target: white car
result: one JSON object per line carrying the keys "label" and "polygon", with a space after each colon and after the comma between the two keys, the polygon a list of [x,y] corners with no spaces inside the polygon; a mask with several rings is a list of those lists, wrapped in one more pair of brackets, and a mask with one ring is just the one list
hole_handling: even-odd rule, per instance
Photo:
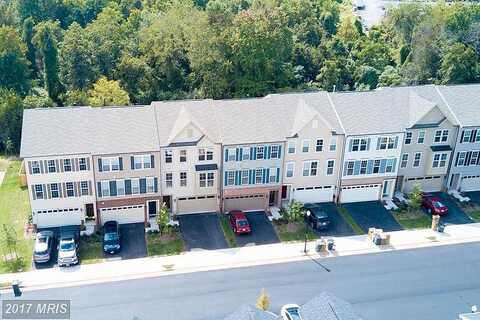
{"label": "white car", "polygon": [[282,320],[302,320],[302,318],[300,312],[300,306],[296,304],[285,304],[281,309],[281,314]]}

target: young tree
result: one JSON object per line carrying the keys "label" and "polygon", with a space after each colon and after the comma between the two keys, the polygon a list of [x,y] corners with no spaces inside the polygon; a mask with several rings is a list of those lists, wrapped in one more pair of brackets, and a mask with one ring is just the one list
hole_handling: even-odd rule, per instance
{"label": "young tree", "polygon": [[27,49],[17,33],[12,27],[0,27],[0,88],[12,89],[24,95],[28,90],[30,86],[28,63],[26,56]]}
{"label": "young tree", "polygon": [[415,211],[420,209],[421,207],[423,191],[422,191],[420,186],[417,183],[413,188],[411,192],[409,194],[409,198],[410,202],[409,205],[409,209]]}
{"label": "young tree", "polygon": [[256,307],[264,311],[268,310],[270,304],[269,299],[269,297],[265,289],[262,289],[260,295],[257,300]]}
{"label": "young tree", "polygon": [[106,106],[121,106],[130,104],[128,93],[121,88],[119,81],[109,80],[105,77],[101,77],[93,86],[93,90],[89,90],[89,104],[95,107]]}
{"label": "young tree", "polygon": [[158,212],[156,217],[156,221],[159,227],[160,232],[161,236],[164,232],[168,234],[170,230],[168,224],[170,220],[169,212],[167,206],[165,202],[163,202]]}
{"label": "young tree", "polygon": [[286,212],[286,217],[285,217],[288,222],[293,222],[300,221],[303,217],[303,204],[295,200],[293,200],[289,205]]}

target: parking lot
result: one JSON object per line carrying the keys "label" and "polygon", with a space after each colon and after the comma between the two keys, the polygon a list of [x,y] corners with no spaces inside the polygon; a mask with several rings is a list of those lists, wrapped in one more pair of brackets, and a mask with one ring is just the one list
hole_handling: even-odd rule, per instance
{"label": "parking lot", "polygon": [[441,217],[441,222],[448,224],[464,224],[473,222],[471,218],[465,214],[457,204],[448,194],[439,192],[432,194],[441,199],[444,205],[448,207],[448,214]]}
{"label": "parking lot", "polygon": [[229,247],[223,233],[217,213],[200,213],[198,214],[190,214],[177,216],[179,223],[182,236],[187,250],[201,249],[208,250],[223,249]]}
{"label": "parking lot", "polygon": [[330,227],[326,230],[313,230],[319,236],[348,236],[355,235],[355,233],[348,223],[345,221],[338,211],[336,204],[332,203],[319,203],[320,207],[326,212],[327,212],[330,220]]}
{"label": "parking lot", "polygon": [[248,220],[252,230],[253,231],[249,234],[236,235],[236,242],[238,246],[254,245],[271,244],[280,242],[277,235],[271,223],[268,219],[264,211],[260,211],[258,212],[252,212],[246,213],[247,220]]}
{"label": "parking lot", "polygon": [[362,229],[366,234],[370,227],[380,228],[387,232],[392,231],[396,231],[403,230],[402,226],[399,224],[388,210],[386,210],[380,201],[371,201],[367,202],[346,203],[342,205],[350,214],[355,221]]}

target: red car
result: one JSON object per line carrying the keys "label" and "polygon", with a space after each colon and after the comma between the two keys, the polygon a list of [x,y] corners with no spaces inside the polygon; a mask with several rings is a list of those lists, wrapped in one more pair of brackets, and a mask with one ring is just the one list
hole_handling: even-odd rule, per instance
{"label": "red car", "polygon": [[442,203],[440,198],[434,196],[424,195],[422,199],[422,206],[427,210],[429,214],[436,215],[446,215],[448,212],[448,207],[447,207]]}
{"label": "red car", "polygon": [[243,212],[238,210],[239,211],[231,211],[229,215],[230,217],[230,224],[234,233],[238,234],[251,233],[251,228],[249,223],[244,213]]}

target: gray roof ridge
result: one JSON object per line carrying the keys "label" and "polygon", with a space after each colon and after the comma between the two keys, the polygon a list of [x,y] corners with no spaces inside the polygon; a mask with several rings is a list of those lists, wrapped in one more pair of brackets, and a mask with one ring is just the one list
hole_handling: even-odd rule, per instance
{"label": "gray roof ridge", "polygon": [[343,132],[343,134],[347,135],[347,131],[346,131],[342,121],[336,109],[336,107],[332,99],[331,100],[330,92],[326,92],[327,98],[333,110],[338,121]]}
{"label": "gray roof ridge", "polygon": [[444,96],[441,92],[438,86],[434,86],[434,87],[436,91],[439,95],[442,100],[445,104],[448,109],[455,119],[460,127],[462,127],[462,123],[461,122],[453,110],[448,102]]}

